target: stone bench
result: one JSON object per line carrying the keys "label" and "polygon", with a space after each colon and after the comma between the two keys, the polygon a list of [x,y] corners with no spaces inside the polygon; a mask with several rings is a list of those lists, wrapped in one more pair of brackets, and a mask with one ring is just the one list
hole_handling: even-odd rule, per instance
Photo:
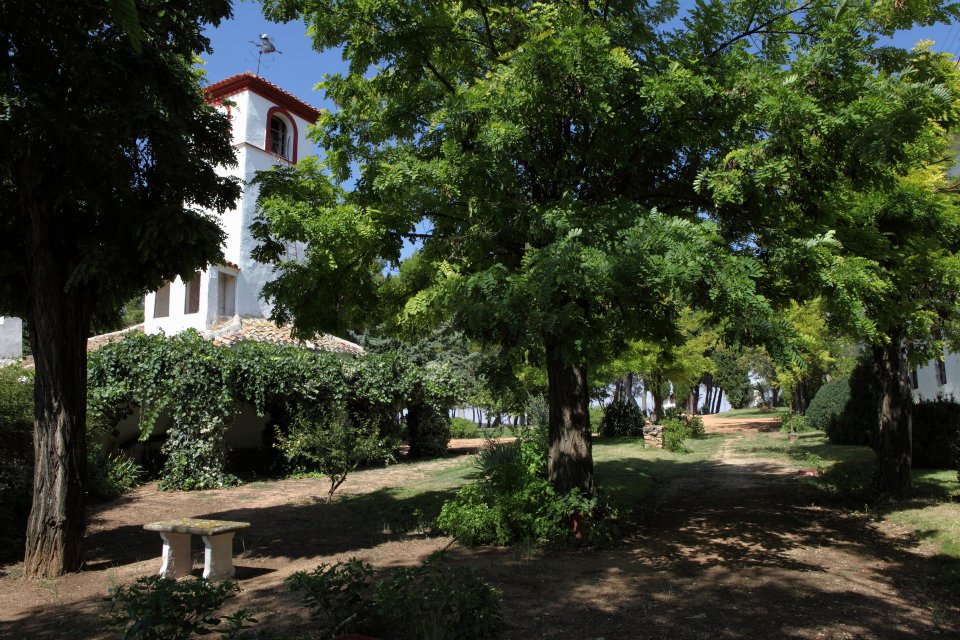
{"label": "stone bench", "polygon": [[160,573],[163,577],[175,579],[190,574],[193,567],[190,551],[191,535],[201,535],[205,548],[205,556],[203,578],[211,580],[222,580],[232,577],[235,573],[232,554],[232,540],[236,531],[250,527],[250,523],[218,520],[184,518],[182,519],[156,522],[145,525],[144,530],[159,532],[163,541],[162,562]]}

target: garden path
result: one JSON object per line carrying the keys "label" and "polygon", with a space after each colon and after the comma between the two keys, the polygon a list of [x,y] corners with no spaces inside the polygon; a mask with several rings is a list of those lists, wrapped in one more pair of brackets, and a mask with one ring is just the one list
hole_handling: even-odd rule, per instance
{"label": "garden path", "polygon": [[255,483],[232,489],[184,494],[161,493],[152,484],[92,511],[87,542],[91,560],[86,570],[52,581],[23,583],[12,566],[0,581],[0,638],[106,638],[98,619],[108,585],[157,571],[160,544],[141,524],[175,515],[215,517],[253,522],[253,527],[241,539],[237,578],[243,590],[236,605],[260,611],[261,624],[283,638],[312,637],[304,608],[281,584],[291,572],[355,555],[381,568],[412,564],[445,547],[453,560],[472,566],[504,592],[505,638],[656,639],[790,638],[806,640],[960,638],[958,601],[937,579],[940,566],[920,549],[917,538],[847,510],[808,503],[792,465],[737,454],[737,444],[757,432],[777,429],[770,419],[727,421],[706,417],[707,436],[726,438],[714,458],[694,465],[674,456],[651,461],[666,471],[685,465],[639,506],[642,525],[616,544],[600,549],[464,548],[445,538],[398,534],[376,524],[386,500],[401,511],[414,512],[417,506],[394,490],[410,480],[453,470],[461,461],[455,458],[354,474],[340,490],[347,496],[333,505],[324,504],[325,480],[311,479]]}

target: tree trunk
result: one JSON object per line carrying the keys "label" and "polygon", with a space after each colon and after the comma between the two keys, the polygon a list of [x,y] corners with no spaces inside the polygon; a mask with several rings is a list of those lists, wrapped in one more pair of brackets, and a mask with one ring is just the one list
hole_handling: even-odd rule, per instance
{"label": "tree trunk", "polygon": [[579,489],[592,496],[595,490],[589,411],[589,393],[586,368],[565,361],[562,340],[550,338],[545,341],[548,381],[549,429],[549,479],[557,491],[564,494],[574,489]]}
{"label": "tree trunk", "polygon": [[715,407],[713,413],[719,413],[722,405],[723,394],[723,390],[721,387],[717,387],[717,395]]}
{"label": "tree trunk", "polygon": [[645,417],[648,416],[647,384],[646,379],[641,379],[642,394],[641,399],[641,408],[643,413]]}
{"label": "tree trunk", "polygon": [[628,403],[634,407],[638,406],[634,391],[635,385],[635,374],[631,372],[627,374],[625,387],[627,392],[626,401]]}
{"label": "tree trunk", "polygon": [[912,412],[913,402],[912,393],[908,379],[906,361],[901,351],[901,340],[899,334],[892,334],[889,344],[873,347],[875,377],[880,390],[879,427],[875,449],[879,458],[881,490],[890,493],[899,493],[911,488],[912,440]]}
{"label": "tree trunk", "polygon": [[662,387],[662,379],[660,375],[653,375],[653,383],[651,392],[653,396],[654,404],[655,422],[659,424],[663,419],[664,413]]}
{"label": "tree trunk", "polygon": [[704,396],[704,400],[703,413],[707,414],[711,413],[712,404],[711,403],[713,395],[713,381],[712,374],[707,373],[704,376],[705,391]]}
{"label": "tree trunk", "polygon": [[35,361],[34,478],[32,505],[27,527],[24,573],[27,577],[52,577],[79,570],[83,562],[82,544],[85,528],[85,500],[84,487],[86,456],[86,343],[91,313],[84,308],[81,294],[65,293],[64,281],[56,257],[43,249],[43,242],[36,239],[28,270],[30,280],[29,329],[30,342]]}

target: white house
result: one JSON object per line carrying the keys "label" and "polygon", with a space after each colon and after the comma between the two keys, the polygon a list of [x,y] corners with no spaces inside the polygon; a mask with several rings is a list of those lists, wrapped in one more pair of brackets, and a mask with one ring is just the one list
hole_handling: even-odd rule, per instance
{"label": "white house", "polygon": [[14,360],[22,357],[23,347],[22,341],[23,325],[20,318],[0,316],[0,362],[8,360]]}
{"label": "white house", "polygon": [[942,359],[931,362],[911,372],[911,381],[915,400],[924,399],[928,400],[936,398],[940,394],[947,397],[952,396],[960,402],[960,353],[946,353]]}
{"label": "white house", "polygon": [[[263,78],[249,72],[224,79],[206,88],[207,99],[229,116],[232,124],[232,140],[237,156],[237,167],[223,168],[222,173],[241,179],[242,194],[237,206],[220,217],[226,237],[223,264],[209,265],[185,281],[179,277],[146,296],[144,331],[149,334],[162,332],[172,335],[191,327],[213,339],[254,330],[243,325],[269,316],[271,307],[259,297],[263,287],[273,276],[272,268],[254,260],[250,254],[257,244],[248,230],[256,215],[257,188],[249,184],[256,172],[276,166],[293,164],[311,146],[305,134],[319,116],[318,110]],[[289,342],[289,329],[275,326],[274,335],[264,336],[265,324],[261,321],[255,324],[260,339],[273,342]],[[304,250],[302,246],[291,245],[287,249],[294,257]],[[354,351],[344,345],[355,345],[342,341],[344,350]]]}

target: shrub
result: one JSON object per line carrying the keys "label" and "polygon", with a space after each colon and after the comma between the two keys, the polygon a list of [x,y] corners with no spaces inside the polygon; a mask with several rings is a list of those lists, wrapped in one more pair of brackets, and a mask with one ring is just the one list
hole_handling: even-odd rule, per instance
{"label": "shrub", "polygon": [[831,442],[836,444],[859,445],[867,445],[873,443],[879,424],[879,392],[876,387],[871,352],[863,352],[850,376],[848,390],[849,396],[840,415],[828,425],[827,434]]}
{"label": "shrub", "polygon": [[476,424],[471,420],[463,418],[455,417],[451,419],[450,428],[452,438],[476,438],[480,437],[479,430]]}
{"label": "shrub", "polygon": [[450,419],[446,412],[430,405],[415,405],[408,408],[407,418],[409,445],[411,457],[423,458],[428,457],[437,457],[446,455],[451,436]]}
{"label": "shrub", "polygon": [[685,419],[687,428],[690,432],[691,437],[698,439],[704,438],[706,436],[704,423],[700,416],[686,416]]}
{"label": "shrub", "polygon": [[138,486],[144,474],[143,469],[130,457],[120,452],[110,452],[105,455],[100,452],[100,447],[96,446],[91,443],[88,449],[92,454],[88,457],[88,482],[87,489],[93,496],[103,499],[112,499],[130,491]]}
{"label": "shrub", "polygon": [[842,412],[850,396],[850,384],[848,379],[842,378],[823,384],[809,404],[804,415],[811,427],[821,431],[827,431],[831,424]]}
{"label": "shrub", "polygon": [[323,636],[332,637],[346,633],[352,633],[369,630],[371,613],[370,603],[366,595],[369,586],[368,581],[373,573],[372,566],[355,558],[351,558],[346,562],[338,562],[332,565],[322,564],[311,572],[297,571],[285,580],[293,592],[303,592],[304,600],[311,610],[311,616],[319,626],[318,630]]}
{"label": "shrub", "polygon": [[802,433],[816,430],[811,424],[807,416],[794,413],[782,419],[781,431],[785,433]]}
{"label": "shrub", "polygon": [[322,637],[334,637],[343,633],[367,632],[384,637],[418,640],[483,640],[497,637],[503,625],[500,609],[500,593],[470,569],[443,567],[435,557],[416,567],[402,569],[377,584],[371,595],[368,589],[368,581],[374,572],[372,566],[354,558],[346,562],[320,566],[312,572],[297,572],[287,580],[292,591],[303,591],[306,604],[310,607],[312,618],[320,624],[319,631]]}
{"label": "shrub", "polygon": [[681,418],[665,418],[662,422],[663,432],[662,430],[664,448],[672,452],[679,453],[684,453],[690,451],[685,445],[685,440],[692,436],[692,432]]}
{"label": "shrub", "polygon": [[344,411],[334,409],[302,414],[287,432],[278,432],[276,438],[277,446],[292,464],[297,466],[299,471],[318,471],[326,476],[330,482],[327,498],[328,502],[332,501],[334,492],[362,462],[386,462],[392,459],[392,448],[382,440],[377,425],[360,420],[353,421]]}
{"label": "shrub", "polygon": [[953,398],[946,398],[941,395],[931,401],[922,401],[914,404],[912,417],[913,431],[913,466],[923,468],[960,468],[954,459],[954,447],[960,437],[960,404]]}
{"label": "shrub", "polygon": [[540,542],[558,541],[571,536],[571,519],[574,514],[594,515],[598,502],[574,492],[567,496],[557,494],[547,478],[546,451],[536,442],[529,440],[519,440],[512,443],[488,449],[478,459],[478,469],[482,475],[481,479],[462,488],[453,500],[446,503],[437,519],[437,527],[466,545],[487,544],[508,544],[519,541]]}
{"label": "shrub", "polygon": [[[197,635],[205,635],[215,632],[222,633],[221,637],[234,639],[247,636],[243,631],[256,621],[248,610],[240,610],[226,617],[217,614],[226,601],[241,590],[231,581],[217,583],[201,579],[175,580],[155,575],[141,578],[131,585],[114,587],[110,591],[110,606],[107,623],[120,629],[122,638],[132,640],[181,640]],[[220,629],[221,622],[227,623]]]}
{"label": "shrub", "polygon": [[497,637],[503,627],[499,591],[487,583],[473,570],[467,567],[444,567],[435,560],[425,562],[418,567],[402,569],[377,585],[373,599],[374,608],[381,618],[378,626],[393,637],[415,640],[484,640]]}
{"label": "shrub", "polygon": [[0,561],[21,555],[28,516],[31,507],[33,475],[33,384],[30,375],[17,364],[0,367],[0,457]]}
{"label": "shrub", "polygon": [[646,421],[641,409],[634,404],[627,402],[613,402],[605,408],[603,419],[601,420],[598,432],[600,436],[609,437],[632,436],[642,436]]}

